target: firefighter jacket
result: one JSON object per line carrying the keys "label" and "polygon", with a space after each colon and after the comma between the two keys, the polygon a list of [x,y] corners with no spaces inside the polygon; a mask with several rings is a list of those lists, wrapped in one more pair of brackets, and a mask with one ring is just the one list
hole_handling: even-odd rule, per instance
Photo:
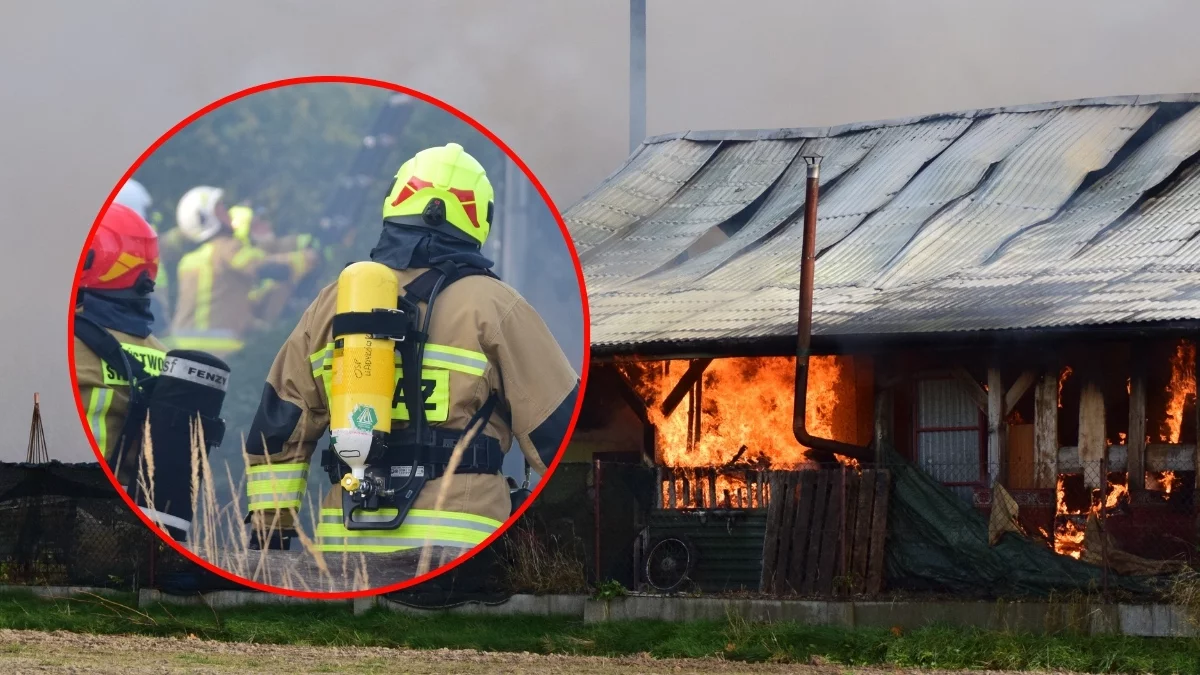
{"label": "firefighter jacket", "polygon": [[[129,408],[129,381],[121,376],[80,340],[77,336],[74,340],[74,365],[80,398],[84,408],[88,427],[106,459],[117,443]],[[114,336],[131,358],[138,360],[150,376],[160,375],[167,349],[158,339],[151,335],[143,338],[111,329],[105,329]]]}
{"label": "firefighter jacket", "polygon": [[221,357],[240,350],[243,345],[243,338],[255,322],[252,294],[262,278],[273,277],[296,279],[306,272],[306,263],[302,253],[269,254],[258,248],[247,245],[230,235],[219,235],[180,258],[175,282],[178,288],[173,316],[170,341],[172,347],[205,351]]}
{"label": "firefighter jacket", "polygon": [[[436,299],[425,348],[422,372],[427,422],[435,429],[462,430],[494,391],[499,401],[482,434],[498,440],[500,448],[507,450],[515,440],[532,469],[544,473],[565,433],[566,422],[572,416],[579,379],[540,316],[515,290],[491,276],[468,276],[444,288]],[[337,292],[336,282],[321,290],[279,352],[271,368],[247,446],[250,464],[246,483],[251,522],[266,532],[276,521],[282,529],[295,529],[294,512],[313,501],[304,498],[308,465],[318,441],[329,427],[329,397],[334,349],[331,337]],[[320,508],[315,547],[326,552],[388,552],[423,547],[425,540],[434,545],[467,549],[482,542],[502,525],[512,511],[507,479],[498,471],[491,474],[454,474],[441,511],[432,510],[446,477],[428,481],[402,524],[396,530],[348,530],[342,525],[342,488],[332,485]],[[409,414],[402,400],[392,409],[393,432],[404,428]],[[426,270],[417,267],[396,271],[401,289]],[[557,434],[539,434],[551,420]],[[381,509],[377,517],[395,516],[395,509]],[[397,355],[397,381],[403,366]]]}

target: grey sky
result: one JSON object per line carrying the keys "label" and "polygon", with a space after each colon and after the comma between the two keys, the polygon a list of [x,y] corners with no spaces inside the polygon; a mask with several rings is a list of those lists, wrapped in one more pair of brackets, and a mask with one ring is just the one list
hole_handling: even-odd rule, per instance
{"label": "grey sky", "polygon": [[[41,391],[51,454],[66,461],[90,459],[71,392],[65,352],[71,278],[83,238],[110,188],[141,151],[176,122],[216,98],[266,80],[312,74],[349,74],[386,79],[430,92],[477,117],[522,155],[564,209],[623,161],[627,145],[628,0],[468,2],[422,3],[419,10],[386,0],[327,3],[291,0],[172,2],[41,0],[6,5],[0,28],[0,80],[6,84],[0,123],[0,193],[8,206],[2,300],[10,338],[0,425],[16,439],[0,449],[0,460],[22,458],[33,391]],[[685,129],[823,125],[952,110],[1094,96],[1200,91],[1200,41],[1195,40],[1200,4],[1186,0],[1010,0],[1004,3],[951,0],[893,0],[826,2],[779,0],[648,0],[648,133]]]}

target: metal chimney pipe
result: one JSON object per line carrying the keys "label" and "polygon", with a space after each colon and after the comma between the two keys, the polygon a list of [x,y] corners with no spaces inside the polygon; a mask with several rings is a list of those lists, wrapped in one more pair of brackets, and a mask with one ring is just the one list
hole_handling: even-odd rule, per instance
{"label": "metal chimney pipe", "polygon": [[797,335],[795,389],[793,420],[793,434],[800,444],[814,451],[814,459],[821,463],[835,462],[834,453],[862,461],[868,461],[872,453],[870,446],[864,447],[811,436],[806,427],[808,376],[811,353],[811,337],[816,247],[816,232],[819,191],[819,178],[820,156],[804,156],[807,167],[805,211],[804,215],[799,312],[797,323]]}
{"label": "metal chimney pipe", "polygon": [[630,152],[636,150],[646,136],[646,0],[630,0],[630,75],[629,118]]}

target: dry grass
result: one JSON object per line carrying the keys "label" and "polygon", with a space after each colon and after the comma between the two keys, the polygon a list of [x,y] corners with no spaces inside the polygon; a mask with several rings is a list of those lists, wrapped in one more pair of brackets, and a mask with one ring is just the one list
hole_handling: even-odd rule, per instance
{"label": "dry grass", "polygon": [[[319,498],[306,490],[306,503],[300,514],[288,509],[297,533],[301,551],[288,555],[267,550],[250,549],[251,527],[257,527],[258,541],[267,541],[269,532],[279,529],[281,514],[276,512],[270,522],[247,526],[242,522],[247,511],[244,505],[245,479],[235,483],[227,465],[225,478],[232,489],[233,499],[228,503],[219,503],[213,469],[205,448],[202,428],[195,420],[191,426],[191,494],[193,521],[186,548],[208,562],[243,579],[285,589],[313,592],[338,592],[366,590],[403,581],[404,577],[372,580],[370,562],[385,554],[344,553],[331,555],[317,550],[315,541],[307,536],[299,518],[301,514],[306,516],[310,531],[315,532],[320,510]],[[154,503],[155,468],[148,420],[146,425],[137,481],[139,489]],[[420,552],[419,574],[428,571],[434,548],[427,540]],[[459,460],[474,434],[467,434],[454,450],[453,458]],[[442,505],[451,481],[443,480],[437,499],[438,509]],[[245,466],[249,469],[250,461],[242,438],[242,455]],[[439,567],[449,562],[444,554],[438,562]]]}
{"label": "dry grass", "polygon": [[511,591],[539,594],[556,593],[584,593],[589,591],[584,563],[574,546],[564,545],[552,536],[548,543],[527,520],[523,519],[512,526],[504,536],[505,553],[504,560],[504,571]]}
{"label": "dry grass", "polygon": [[1200,628],[1200,573],[1189,567],[1184,569],[1172,577],[1164,595],[1164,600],[1181,608],[1190,624],[1195,628]]}

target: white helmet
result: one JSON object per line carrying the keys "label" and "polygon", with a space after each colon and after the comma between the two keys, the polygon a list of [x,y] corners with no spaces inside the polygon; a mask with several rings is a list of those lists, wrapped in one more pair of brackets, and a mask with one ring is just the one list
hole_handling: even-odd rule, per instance
{"label": "white helmet", "polygon": [[148,218],[147,214],[153,201],[149,193],[140,182],[130,179],[122,185],[114,201],[130,208],[139,214],[144,221]]}
{"label": "white helmet", "polygon": [[220,231],[223,222],[214,209],[224,194],[223,189],[207,186],[197,186],[185,193],[178,203],[176,216],[177,226],[188,239],[197,244],[204,243]]}

